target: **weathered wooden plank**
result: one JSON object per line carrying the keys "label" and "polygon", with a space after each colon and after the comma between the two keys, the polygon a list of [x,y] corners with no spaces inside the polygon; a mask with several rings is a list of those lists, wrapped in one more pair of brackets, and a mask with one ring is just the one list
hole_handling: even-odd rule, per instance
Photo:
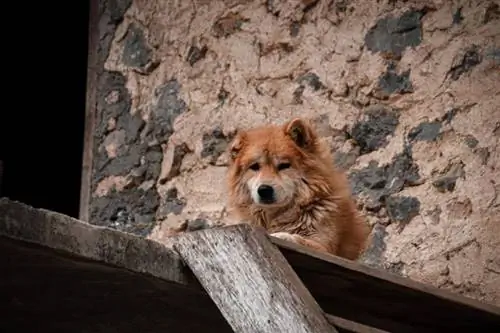
{"label": "weathered wooden plank", "polygon": [[75,219],[65,215],[41,209],[36,209],[27,205],[4,198],[0,198],[0,234],[10,238],[44,246],[52,249],[61,251],[85,258],[121,267],[137,272],[146,272],[150,275],[174,282],[186,285],[199,285],[195,278],[184,265],[178,255],[172,250],[157,242],[103,227],[95,226]]}
{"label": "weathered wooden plank", "polygon": [[392,332],[449,332],[459,330],[500,331],[500,308],[426,285],[392,274],[371,268],[361,264],[319,252],[279,239],[271,237],[273,243],[277,245],[297,274],[325,312],[356,322]]}
{"label": "weathered wooden plank", "polygon": [[[2,197],[0,201],[0,265],[3,273],[0,277],[0,310],[8,320],[2,322],[3,327],[12,326],[14,331],[40,331],[107,332],[111,331],[130,332],[155,332],[160,331],[179,332],[187,330],[191,332],[228,332],[232,331],[220,312],[189,269],[175,252],[161,244],[136,236],[82,222],[65,215],[31,207]],[[337,325],[340,333],[367,333],[372,331],[341,320],[332,321],[328,316],[329,321]],[[91,318],[86,317],[89,313],[93,314]]]}
{"label": "weathered wooden plank", "polygon": [[[334,316],[327,315],[328,321],[335,326],[339,332],[381,332],[373,327],[392,332],[440,332],[473,327],[485,331],[490,331],[499,326],[500,310],[495,307],[432,288],[427,286],[331,256],[320,254],[271,237],[321,306]],[[85,267],[93,271],[111,269],[113,265],[146,276],[157,277],[176,290],[171,291],[179,301],[175,313],[181,313],[188,304],[195,308],[191,314],[193,320],[198,320],[197,311],[209,311],[205,309],[199,310],[205,301],[213,305],[197,280],[175,252],[161,244],[132,235],[88,224],[61,214],[35,208],[3,198],[0,201],[0,234],[10,238],[42,245],[44,252],[48,248],[59,250],[59,254],[64,253],[78,256],[101,263],[101,268],[80,262],[69,271]],[[13,277],[4,263],[0,263],[4,277],[14,285],[0,283],[2,296],[23,280],[22,276],[38,276],[37,269],[42,269],[43,258],[27,260],[10,254],[2,247],[0,256],[11,265],[18,264],[22,274]],[[19,321],[24,317],[44,321],[46,327],[56,327],[32,311],[17,312]],[[57,303],[57,294],[46,294],[45,301],[53,304],[52,309],[64,308],[64,299]],[[45,277],[39,277],[38,281],[51,281],[50,276],[64,276],[65,272],[47,271]],[[43,302],[31,303],[27,300],[26,304],[33,304],[32,309],[52,308]],[[123,279],[118,271],[113,271],[114,281],[119,284]],[[89,286],[74,286],[65,292],[69,295],[71,290],[86,290]],[[51,292],[45,283],[36,290]],[[159,292],[171,288],[159,283]],[[35,292],[25,292],[24,297],[34,296]],[[126,304],[127,300],[123,299],[115,304]],[[88,331],[99,332],[93,325]],[[54,279],[54,286],[64,283]],[[106,295],[104,286],[98,294]],[[125,287],[133,289],[134,281]],[[6,315],[11,324],[14,317]],[[7,243],[4,239],[0,239],[0,245]],[[117,317],[119,311],[112,311]],[[124,327],[121,332],[129,332]],[[111,287],[109,293],[115,293]]]}
{"label": "weathered wooden plank", "polygon": [[87,85],[86,107],[85,116],[84,138],[82,168],[80,196],[79,219],[85,221],[89,221],[89,209],[91,193],[91,186],[92,168],[94,141],[93,139],[95,128],[95,122],[97,103],[98,69],[97,69],[99,57],[98,53],[99,41],[99,0],[90,0],[89,25],[88,50]]}
{"label": "weathered wooden plank", "polygon": [[91,260],[87,260],[59,251],[0,236],[0,310],[2,314],[2,332],[69,332],[78,333],[91,332],[102,333],[117,332],[126,333],[149,332],[231,333],[233,331],[207,294],[198,289],[188,288],[184,285],[153,277],[147,274],[134,272],[123,268],[115,267]]}
{"label": "weathered wooden plank", "polygon": [[264,232],[243,224],[234,226],[197,231],[178,236],[174,244],[174,248],[191,269],[224,316],[235,332],[248,333],[259,332],[263,333],[290,332],[337,332],[326,319],[321,309],[275,246],[272,245]]}

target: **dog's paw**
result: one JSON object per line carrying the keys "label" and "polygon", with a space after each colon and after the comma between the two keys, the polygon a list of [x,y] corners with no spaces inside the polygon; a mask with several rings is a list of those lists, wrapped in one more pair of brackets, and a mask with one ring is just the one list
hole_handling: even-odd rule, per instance
{"label": "dog's paw", "polygon": [[271,236],[282,239],[283,240],[289,241],[291,242],[295,242],[295,235],[291,234],[287,232],[278,232],[270,234]]}

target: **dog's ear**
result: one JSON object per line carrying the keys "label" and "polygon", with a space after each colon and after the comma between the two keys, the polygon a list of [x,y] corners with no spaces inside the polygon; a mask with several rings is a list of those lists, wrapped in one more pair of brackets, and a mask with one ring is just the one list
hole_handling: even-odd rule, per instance
{"label": "dog's ear", "polygon": [[229,147],[229,154],[230,158],[234,161],[237,157],[242,148],[245,137],[245,133],[243,132],[238,131],[235,135]]}
{"label": "dog's ear", "polygon": [[313,147],[317,139],[314,130],[308,121],[300,118],[296,118],[285,124],[285,132],[295,143],[298,147],[305,149]]}

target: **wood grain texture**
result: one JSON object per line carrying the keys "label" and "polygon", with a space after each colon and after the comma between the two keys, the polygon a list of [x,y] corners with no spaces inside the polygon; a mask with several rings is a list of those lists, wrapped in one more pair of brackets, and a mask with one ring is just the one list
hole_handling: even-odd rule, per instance
{"label": "wood grain texture", "polygon": [[260,332],[265,333],[285,332],[289,333],[310,332],[336,332],[335,328],[329,324],[321,309],[276,247],[271,243],[263,230],[254,229],[246,224],[196,231],[178,236],[174,248],[191,269],[235,332],[248,333]]}
{"label": "wood grain texture", "polygon": [[374,269],[358,263],[315,251],[277,238],[271,237],[273,243],[277,245],[297,274],[325,312],[359,323],[392,332],[448,332],[461,330],[500,331],[500,311],[498,307],[430,286],[387,272]]}
{"label": "wood grain texture", "polygon": [[99,0],[90,0],[89,27],[88,52],[87,85],[87,90],[84,133],[84,141],[82,167],[79,215],[79,219],[85,221],[89,221],[89,210],[91,191],[91,187],[92,167],[93,157],[95,121],[97,105],[97,101],[96,97],[97,93],[98,77],[98,60],[99,32]]}

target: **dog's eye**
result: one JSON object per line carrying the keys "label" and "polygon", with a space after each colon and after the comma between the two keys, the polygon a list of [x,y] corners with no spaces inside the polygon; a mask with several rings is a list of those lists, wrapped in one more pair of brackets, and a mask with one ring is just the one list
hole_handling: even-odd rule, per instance
{"label": "dog's eye", "polygon": [[278,170],[283,170],[287,169],[291,167],[291,164],[289,163],[280,163],[278,166]]}
{"label": "dog's eye", "polygon": [[254,171],[258,171],[260,168],[259,164],[258,163],[255,163],[251,164],[249,168]]}

